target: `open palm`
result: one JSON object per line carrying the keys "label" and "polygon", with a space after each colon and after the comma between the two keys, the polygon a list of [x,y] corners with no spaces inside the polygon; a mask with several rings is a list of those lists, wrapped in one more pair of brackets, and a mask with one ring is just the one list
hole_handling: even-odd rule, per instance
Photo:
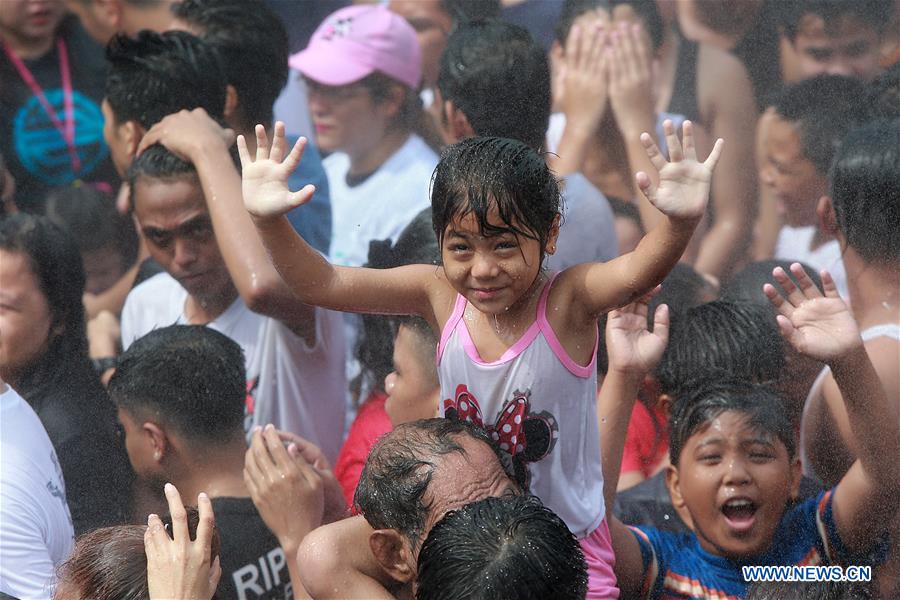
{"label": "open palm", "polygon": [[307,139],[300,137],[285,158],[286,142],[284,124],[278,121],[275,126],[272,146],[270,150],[265,129],[262,125],[257,125],[255,130],[257,146],[256,158],[252,160],[244,136],[239,136],[237,141],[242,167],[242,191],[246,210],[253,216],[263,218],[280,216],[294,208],[309,201],[316,188],[310,184],[295,192],[291,192],[288,186],[288,179],[300,162]]}
{"label": "open palm", "polygon": [[858,327],[848,307],[840,297],[831,276],[826,272],[822,271],[823,295],[798,263],[793,263],[790,270],[797,280],[796,286],[783,269],[775,268],[773,275],[786,296],[782,296],[772,284],[764,285],[764,292],[779,312],[777,319],[783,335],[799,352],[826,363],[863,344]]}
{"label": "open palm", "polygon": [[608,316],[606,331],[607,350],[609,357],[609,368],[622,372],[635,372],[648,373],[655,369],[660,360],[668,342],[669,324],[668,306],[662,305],[655,310],[653,332],[649,331],[647,325],[648,303],[652,293],[639,300],[620,309],[611,311]]}
{"label": "open palm", "polygon": [[636,175],[638,184],[649,200],[654,206],[669,217],[680,219],[698,219],[703,216],[708,202],[711,178],[715,166],[719,159],[724,143],[721,139],[717,140],[708,158],[703,163],[698,160],[695,147],[691,121],[685,121],[683,125],[683,147],[676,134],[675,128],[671,121],[664,122],[664,130],[669,153],[669,161],[665,158],[649,134],[642,134],[641,139],[651,162],[658,172],[659,184],[654,186],[651,179],[646,173],[641,172]]}

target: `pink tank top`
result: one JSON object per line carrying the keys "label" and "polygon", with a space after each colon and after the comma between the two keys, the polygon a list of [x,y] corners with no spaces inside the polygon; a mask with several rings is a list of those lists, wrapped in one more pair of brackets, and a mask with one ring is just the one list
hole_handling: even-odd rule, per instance
{"label": "pink tank top", "polygon": [[438,372],[441,385],[441,414],[474,422],[487,430],[517,469],[525,470],[533,493],[560,516],[578,538],[584,538],[599,526],[605,515],[598,425],[596,415],[597,378],[596,367],[597,342],[594,347],[590,364],[581,367],[564,350],[546,317],[547,298],[556,275],[542,289],[534,322],[516,343],[494,362],[482,361],[463,318],[468,301],[459,294],[453,312],[443,329],[437,353]]}

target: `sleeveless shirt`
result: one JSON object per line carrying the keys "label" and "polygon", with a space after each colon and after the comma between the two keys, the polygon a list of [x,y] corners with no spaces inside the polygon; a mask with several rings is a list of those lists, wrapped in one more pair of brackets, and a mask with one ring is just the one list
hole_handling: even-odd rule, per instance
{"label": "sleeveless shirt", "polygon": [[437,353],[438,370],[441,387],[441,415],[471,421],[485,428],[497,443],[511,466],[529,482],[529,490],[560,516],[578,538],[584,538],[600,525],[605,515],[598,424],[596,414],[597,380],[596,366],[597,348],[596,342],[588,366],[579,366],[563,348],[546,317],[548,295],[555,279],[555,274],[541,292],[534,323],[497,361],[489,362],[482,360],[469,332],[464,316],[467,300],[458,294],[453,313],[443,329]]}

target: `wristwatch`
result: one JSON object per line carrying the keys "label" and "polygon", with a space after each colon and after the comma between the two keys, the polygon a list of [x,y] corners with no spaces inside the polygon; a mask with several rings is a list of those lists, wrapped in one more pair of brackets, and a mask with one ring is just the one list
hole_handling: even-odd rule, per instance
{"label": "wristwatch", "polygon": [[96,372],[101,375],[106,371],[110,369],[115,369],[117,365],[117,357],[104,357],[92,359],[92,364]]}

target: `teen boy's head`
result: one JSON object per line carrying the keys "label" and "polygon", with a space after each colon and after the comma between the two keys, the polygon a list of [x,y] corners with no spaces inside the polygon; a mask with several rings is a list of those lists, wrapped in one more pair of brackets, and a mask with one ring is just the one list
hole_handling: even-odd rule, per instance
{"label": "teen boy's head", "polygon": [[715,555],[738,558],[760,554],[769,547],[788,502],[796,496],[800,480],[800,463],[796,456],[794,430],[781,398],[768,387],[725,375],[696,381],[677,397],[670,416],[670,465],[665,475],[673,504],[680,516],[695,532],[702,549]]}
{"label": "teen boy's head", "polygon": [[229,444],[243,444],[243,428],[246,382],[243,351],[237,343],[215,330],[202,326],[174,325],[153,331],[134,342],[118,361],[117,369],[109,384],[109,394],[118,407],[120,421],[124,427],[126,447],[133,467],[138,474],[153,480],[171,477],[173,467],[192,463]]}
{"label": "teen boy's head", "polygon": [[405,19],[415,31],[422,51],[423,84],[427,87],[433,87],[437,80],[440,59],[446,47],[447,39],[459,24],[472,20],[479,20],[498,16],[500,11],[500,0],[390,0],[388,8]]}
{"label": "teen boy's head", "polygon": [[174,31],[160,34],[142,30],[135,39],[121,35],[114,37],[106,49],[109,71],[106,82],[105,98],[101,106],[105,121],[104,137],[110,148],[111,157],[120,176],[124,177],[144,134],[153,125],[166,116],[184,109],[204,108],[213,119],[222,119],[224,111],[226,84],[216,53],[198,38],[186,32]]}
{"label": "teen boy's head", "polygon": [[150,255],[193,296],[201,300],[205,298],[219,298],[230,293],[233,285],[215,237],[210,216],[195,168],[192,164],[182,160],[160,145],[153,145],[135,159],[128,173],[128,180],[131,186],[131,201],[137,226],[143,234]]}
{"label": "teen boy's head", "polygon": [[879,52],[882,35],[887,24],[891,22],[892,0],[793,0],[789,2],[778,3],[778,9],[781,13],[780,30],[783,37],[792,47],[798,58],[799,76],[804,79],[823,74],[854,76],[867,81],[872,79],[879,73]]}
{"label": "teen boy's head", "polygon": [[176,19],[175,25],[199,36],[218,53],[229,88],[224,114],[228,124],[237,131],[251,131],[256,124],[271,125],[273,118],[273,105],[287,81],[289,48],[287,33],[281,21],[263,0],[184,0],[171,7]]}
{"label": "teen boy's head", "polygon": [[450,36],[445,53],[441,59],[438,86],[443,104],[442,118],[448,137],[455,141],[474,136],[493,136],[517,139],[536,149],[541,148],[548,125],[551,107],[550,73],[548,60],[542,47],[535,42],[527,31],[517,26],[499,21],[484,21],[463,25]]}
{"label": "teen boy's head", "polygon": [[836,156],[830,173],[831,197],[825,199],[823,209],[826,225],[839,239],[843,247],[849,248],[865,264],[895,271],[900,263],[900,154],[900,118],[869,123],[849,133]]}
{"label": "teen boy's head", "polygon": [[774,118],[769,125],[764,142],[766,161],[760,172],[761,181],[774,192],[786,224],[796,227],[817,224],[816,210],[819,198],[827,194],[827,174],[835,152],[848,131],[865,116],[865,87],[855,78],[833,75],[821,75],[786,87],[773,104]]}

